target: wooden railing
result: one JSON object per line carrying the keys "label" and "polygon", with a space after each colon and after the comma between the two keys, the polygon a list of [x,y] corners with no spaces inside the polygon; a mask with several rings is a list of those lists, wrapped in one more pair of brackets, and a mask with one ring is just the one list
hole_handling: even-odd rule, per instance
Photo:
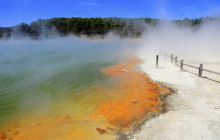
{"label": "wooden railing", "polygon": [[[196,66],[189,64],[184,63],[184,60],[183,59],[179,60],[178,61],[178,57],[176,55],[175,58],[173,54],[169,55],[168,55],[165,53],[164,55],[166,60],[166,57],[170,57],[171,64],[172,63],[174,62],[176,66],[179,66],[180,67],[180,71],[184,71],[190,72],[184,69],[184,66],[190,67],[196,69],[198,69],[198,74],[195,75],[198,75],[200,77],[206,78],[208,79],[210,78],[204,77],[202,75],[202,73],[203,71],[211,73],[216,75],[220,75],[220,72],[217,72],[203,68],[203,64],[201,64],[198,66]],[[157,54],[156,61],[156,67],[158,67],[158,61],[159,57]],[[220,83],[219,81],[215,81],[217,82],[218,82]],[[191,71],[190,73],[192,73]],[[193,74],[195,74],[194,72]],[[209,79],[211,80],[213,79]],[[214,81],[216,80],[213,80]]]}

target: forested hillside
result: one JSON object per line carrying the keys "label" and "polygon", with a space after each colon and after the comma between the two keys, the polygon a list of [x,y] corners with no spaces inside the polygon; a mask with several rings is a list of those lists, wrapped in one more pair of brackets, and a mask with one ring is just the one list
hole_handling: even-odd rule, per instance
{"label": "forested hillside", "polygon": [[[150,26],[154,26],[158,24],[162,20],[150,18],[115,18],[117,17],[109,18],[84,18],[75,17],[71,18],[53,18],[44,20],[40,19],[29,24],[24,23],[11,27],[0,27],[0,39],[6,39],[12,36],[19,37],[29,37],[32,39],[38,39],[41,37],[49,37],[55,35],[66,36],[72,34],[77,36],[84,35],[91,37],[98,35],[102,36],[110,32],[110,31],[118,35],[123,38],[126,37],[140,37],[145,30],[148,29],[146,25]],[[182,20],[174,20],[170,22],[176,23],[181,26],[185,25],[194,27],[200,25],[203,20],[213,20],[216,18],[206,17],[207,18],[202,18],[190,19],[186,18]]]}

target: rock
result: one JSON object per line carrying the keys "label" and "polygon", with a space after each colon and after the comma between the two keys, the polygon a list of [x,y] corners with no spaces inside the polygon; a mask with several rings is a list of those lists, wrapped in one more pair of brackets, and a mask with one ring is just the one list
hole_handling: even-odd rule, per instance
{"label": "rock", "polygon": [[106,133],[106,130],[98,128],[95,129],[100,133],[98,134],[102,134]]}
{"label": "rock", "polygon": [[131,100],[131,102],[136,103],[137,103],[137,100]]}
{"label": "rock", "polygon": [[124,68],[121,70],[124,72],[128,72],[130,71]]}
{"label": "rock", "polygon": [[0,133],[0,138],[1,140],[5,140],[7,138],[5,134]]}

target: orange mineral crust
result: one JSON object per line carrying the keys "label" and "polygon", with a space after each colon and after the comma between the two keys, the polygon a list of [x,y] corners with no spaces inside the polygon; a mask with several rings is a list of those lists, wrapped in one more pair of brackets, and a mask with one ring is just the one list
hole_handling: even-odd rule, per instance
{"label": "orange mineral crust", "polygon": [[[137,123],[147,117],[147,114],[151,112],[157,112],[161,108],[156,106],[163,104],[158,99],[162,92],[164,93],[169,92],[168,90],[160,87],[151,81],[147,76],[133,70],[135,65],[141,62],[139,59],[133,59],[126,63],[113,66],[101,70],[109,79],[107,84],[101,83],[97,87],[93,95],[87,96],[89,94],[86,94],[78,99],[72,100],[66,100],[56,103],[61,105],[57,108],[53,108],[54,115],[49,112],[44,115],[38,115],[38,113],[32,115],[28,114],[29,117],[24,117],[14,122],[8,123],[3,127],[1,127],[0,134],[0,140],[74,140],[72,139],[81,140],[87,140],[102,139],[109,140],[116,139],[118,132],[124,132],[130,128],[133,124]],[[87,99],[85,103],[81,103],[81,101],[86,98]],[[79,106],[76,102],[79,101]],[[73,107],[77,105],[77,107]]]}
{"label": "orange mineral crust", "polygon": [[109,122],[111,124],[121,129],[121,128],[125,129],[131,126],[131,125],[140,121],[147,117],[147,114],[151,112],[155,113],[161,109],[161,108],[157,106],[162,104],[162,102],[157,100],[163,92],[169,92],[168,89],[163,88],[158,86],[157,84],[153,83],[149,77],[133,70],[135,65],[140,64],[140,60],[134,59],[126,63],[117,65],[103,69],[102,72],[109,76],[114,77],[118,79],[118,87],[113,89],[109,89],[109,92],[111,92],[111,99],[106,101],[99,106],[98,110],[95,114],[96,117],[100,116],[104,116]]}

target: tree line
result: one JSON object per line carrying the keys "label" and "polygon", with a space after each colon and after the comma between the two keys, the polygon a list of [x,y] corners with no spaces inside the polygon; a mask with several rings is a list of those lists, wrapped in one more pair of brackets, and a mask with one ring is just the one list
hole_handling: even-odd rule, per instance
{"label": "tree line", "polygon": [[[98,35],[102,36],[108,34],[106,33],[112,32],[118,35],[123,38],[124,37],[140,37],[145,30],[147,29],[145,25],[154,26],[158,24],[161,20],[160,19],[148,18],[149,17],[143,18],[119,18],[115,17],[109,18],[87,18],[73,17],[71,18],[62,18],[40,19],[29,24],[24,23],[11,27],[0,27],[0,38],[9,38],[14,35],[18,37],[20,36],[24,37],[29,37],[32,39],[38,39],[43,36],[44,37],[49,37],[55,35],[63,36],[67,36],[71,34],[78,36],[85,35],[90,37]],[[187,18],[180,20],[174,20],[170,21],[179,25],[196,26],[200,25],[203,20],[215,20],[211,17],[206,17],[204,18],[199,18],[191,19]]]}

